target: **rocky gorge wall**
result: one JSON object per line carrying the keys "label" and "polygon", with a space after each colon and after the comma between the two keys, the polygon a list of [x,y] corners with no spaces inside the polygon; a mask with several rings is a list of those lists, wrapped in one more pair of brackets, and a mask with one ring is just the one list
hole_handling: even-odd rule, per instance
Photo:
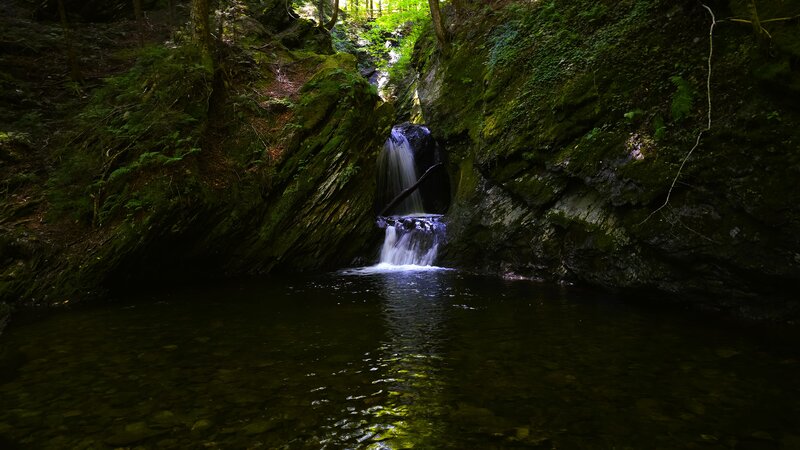
{"label": "rocky gorge wall", "polygon": [[[711,81],[707,90],[711,14],[697,1],[569,1],[457,2],[448,11],[450,46],[440,50],[430,29],[417,43],[413,59],[416,75],[398,91],[402,113],[409,117],[414,96],[419,98],[420,118],[449,152],[455,202],[448,213],[447,264],[529,278],[585,283],[611,288],[645,288],[681,294],[705,306],[748,316],[792,320],[800,310],[792,294],[800,279],[800,192],[796,189],[800,173],[800,29],[797,19],[764,22],[771,37],[760,43],[749,24],[729,18],[751,19],[746,1],[719,1],[707,3],[715,14]],[[760,19],[788,18],[797,13],[788,2],[758,1]],[[670,193],[674,178],[707,122],[707,94],[711,93],[711,122]]]}
{"label": "rocky gorge wall", "polygon": [[[181,61],[192,53],[163,48],[92,93],[94,100],[75,111],[75,121],[60,122],[49,147],[20,133],[14,121],[0,139],[0,172],[16,190],[0,207],[0,316],[10,303],[63,304],[91,297],[106,290],[200,278],[337,268],[374,254],[380,235],[374,226],[376,156],[392,125],[417,114],[444,147],[453,197],[448,216],[448,244],[443,250],[443,264],[517,277],[687,294],[704,305],[749,316],[791,320],[800,312],[792,290],[800,280],[800,193],[796,188],[800,165],[800,37],[800,29],[790,2],[759,0],[759,13],[770,36],[760,43],[749,24],[729,19],[750,17],[747,2],[738,0],[708,2],[719,21],[714,28],[711,87],[712,124],[687,162],[671,193],[670,185],[706,123],[710,15],[698,1],[545,1],[455,2],[446,11],[451,44],[440,50],[430,29],[421,36],[413,56],[414,72],[400,88],[395,112],[358,73],[353,56],[332,53],[329,36],[306,21],[290,20],[279,1],[234,24],[236,40],[221,46],[225,63],[213,70]],[[26,102],[0,96],[2,117],[17,117],[17,108],[37,95],[22,81],[26,68],[7,65],[2,83]],[[161,95],[171,121],[161,133],[155,120],[133,122]],[[135,126],[146,130],[131,149],[115,132]],[[165,81],[175,71],[191,84],[182,92]],[[56,144],[62,153],[41,158],[58,162],[46,167],[36,158]],[[140,96],[140,86],[150,86],[158,95]],[[98,117],[106,121],[112,137],[95,124]],[[430,208],[445,211],[447,199]],[[101,159],[121,150],[120,159]]]}
{"label": "rocky gorge wall", "polygon": [[[233,31],[217,47],[214,68],[203,62],[190,43],[166,47],[158,43],[139,51],[132,66],[87,89],[88,102],[74,106],[67,117],[49,119],[49,134],[34,135],[13,121],[0,137],[0,171],[4,177],[24,173],[0,206],[0,318],[5,318],[12,305],[65,305],[115,292],[150,286],[283,271],[323,270],[350,264],[376,253],[381,233],[374,227],[375,159],[394,122],[394,110],[358,72],[354,56],[333,53],[329,35],[307,21],[290,19],[282,2],[258,2],[259,9],[227,26]],[[5,80],[21,92],[37,88],[25,79],[25,67],[9,64]],[[48,25],[13,20],[15,34]],[[3,112],[21,108],[4,97],[0,99]]]}

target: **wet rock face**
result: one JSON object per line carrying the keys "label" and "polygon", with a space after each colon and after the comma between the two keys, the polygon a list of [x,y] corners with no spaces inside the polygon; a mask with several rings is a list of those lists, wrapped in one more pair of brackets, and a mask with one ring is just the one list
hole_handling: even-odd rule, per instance
{"label": "wet rock face", "polygon": [[427,127],[409,123],[405,123],[394,127],[406,137],[413,151],[417,175],[421,177],[428,169],[439,163],[444,164],[429,175],[419,188],[425,210],[427,213],[442,214],[446,213],[450,205],[451,199],[450,181],[447,171],[447,160],[445,152],[435,139]]}
{"label": "wet rock face", "polygon": [[[277,36],[282,44],[290,49],[302,49],[314,52],[320,54],[333,54],[334,52],[330,34],[321,30],[311,21],[302,19],[291,21],[289,28],[284,31]],[[286,26],[286,23],[280,23],[279,26]]]}
{"label": "wet rock face", "polygon": [[[800,37],[789,28],[774,21],[775,55],[765,54],[748,29],[716,29],[712,84],[712,127],[685,165],[673,190],[671,182],[707,120],[706,85],[710,15],[699,5],[662,1],[599,5],[587,0],[571,0],[554,9],[545,3],[522,7],[514,2],[489,13],[460,4],[452,38],[456,53],[438,53],[431,33],[421,36],[415,49],[416,87],[424,119],[438,141],[447,147],[455,182],[453,203],[448,214],[448,247],[443,252],[448,264],[536,278],[586,283],[608,287],[642,288],[705,295],[709,307],[776,319],[800,317],[800,307],[789,287],[800,282],[800,192],[786,184],[800,173],[800,131],[786,124],[800,122],[798,103],[786,101],[795,95],[795,76],[785,73],[785,60],[797,60]],[[788,15],[785,2],[763,0],[758,9],[763,18]],[[747,16],[742,2],[716,2],[717,18],[729,9],[736,15]],[[676,68],[675,61],[698,61]],[[669,206],[660,209],[669,193]],[[776,66],[771,72],[764,61]]]}

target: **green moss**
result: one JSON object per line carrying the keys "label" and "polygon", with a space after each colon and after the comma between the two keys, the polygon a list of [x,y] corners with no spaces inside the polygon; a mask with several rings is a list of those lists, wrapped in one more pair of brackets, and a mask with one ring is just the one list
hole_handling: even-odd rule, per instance
{"label": "green moss", "polygon": [[464,159],[459,166],[456,194],[457,199],[464,200],[464,197],[475,192],[478,184],[478,178],[471,159]]}
{"label": "green moss", "polygon": [[348,54],[340,53],[327,58],[310,80],[301,89],[302,96],[295,108],[295,112],[299,118],[299,123],[305,131],[314,129],[324,121],[333,106],[340,100],[354,100],[356,96],[364,92],[368,95],[377,95],[375,89],[354,71],[355,67],[355,57]]}
{"label": "green moss", "polygon": [[548,173],[541,173],[533,174],[527,173],[505,183],[504,187],[526,202],[531,207],[537,208],[549,205],[553,203],[563,191],[566,183],[562,180]]}
{"label": "green moss", "polygon": [[136,196],[135,180],[140,180],[139,184],[144,185],[148,182],[140,179],[169,169],[173,165],[198,152],[200,136],[206,119],[208,102],[211,91],[211,74],[207,65],[202,63],[199,51],[192,47],[167,48],[161,47],[150,47],[141,51],[137,64],[130,71],[107,80],[105,86],[95,92],[90,103],[74,120],[74,132],[68,136],[69,148],[64,151],[65,162],[56,171],[49,184],[49,195],[52,205],[51,213],[56,217],[66,216],[73,220],[99,225],[125,214],[125,205]]}

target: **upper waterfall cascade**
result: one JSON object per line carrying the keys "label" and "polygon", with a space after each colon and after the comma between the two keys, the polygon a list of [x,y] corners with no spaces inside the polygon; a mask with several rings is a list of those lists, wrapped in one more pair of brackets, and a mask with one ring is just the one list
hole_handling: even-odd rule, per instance
{"label": "upper waterfall cascade", "polygon": [[[379,180],[378,185],[382,186],[389,198],[393,198],[414,184],[417,180],[417,176],[412,148],[408,140],[396,127],[387,140],[379,157]],[[395,207],[395,213],[401,215],[423,213],[424,209],[421,196],[419,191],[415,191]]]}

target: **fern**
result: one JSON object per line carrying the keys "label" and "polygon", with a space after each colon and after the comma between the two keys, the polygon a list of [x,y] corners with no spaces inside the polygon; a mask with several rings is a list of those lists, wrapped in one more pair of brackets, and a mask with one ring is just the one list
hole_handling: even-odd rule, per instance
{"label": "fern", "polygon": [[687,81],[680,76],[674,76],[669,79],[676,86],[676,91],[673,95],[671,107],[671,114],[674,121],[679,122],[688,117],[692,109],[694,101],[695,91]]}
{"label": "fern", "polygon": [[654,131],[654,137],[656,141],[661,141],[665,138],[666,134],[666,126],[662,117],[660,116],[656,116],[653,123]]}

